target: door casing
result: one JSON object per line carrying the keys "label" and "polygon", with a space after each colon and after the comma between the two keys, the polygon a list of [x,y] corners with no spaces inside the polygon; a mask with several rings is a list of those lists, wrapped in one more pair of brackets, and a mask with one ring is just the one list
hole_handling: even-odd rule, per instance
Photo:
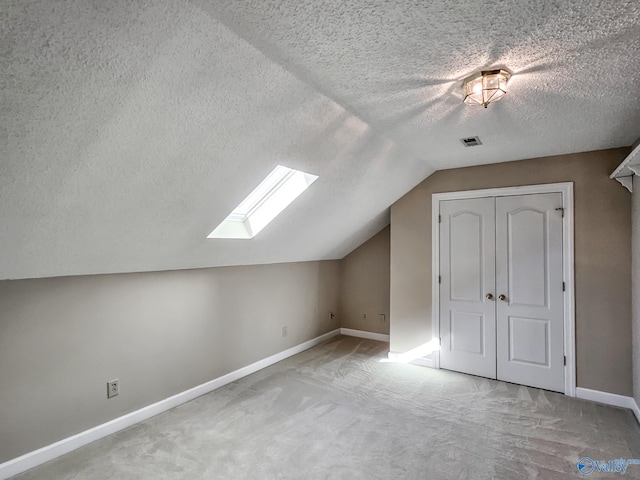
{"label": "door casing", "polygon": [[[574,274],[574,215],[573,182],[559,183],[532,185],[513,187],[462,191],[432,194],[432,334],[434,339],[440,339],[439,299],[440,291],[439,277],[440,273],[440,250],[439,245],[440,231],[439,224],[440,201],[446,200],[478,198],[483,197],[497,197],[543,193],[562,193],[563,223],[563,280],[565,284],[564,307],[564,349],[566,358],[565,375],[565,396],[576,396],[575,328],[575,297]],[[432,356],[432,367],[440,368],[439,351],[433,351]]]}

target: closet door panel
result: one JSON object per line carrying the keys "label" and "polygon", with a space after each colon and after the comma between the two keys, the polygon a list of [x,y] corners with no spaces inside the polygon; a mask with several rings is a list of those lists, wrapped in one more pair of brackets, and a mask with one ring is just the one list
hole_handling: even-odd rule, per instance
{"label": "closet door panel", "polygon": [[440,329],[441,338],[440,367],[496,379],[495,279],[495,198],[480,198],[476,199],[443,201],[440,204],[441,223],[440,228]]}
{"label": "closet door panel", "polygon": [[498,298],[496,304],[497,342],[497,379],[557,391],[564,391],[564,310],[562,262],[562,204],[561,193],[500,197],[496,198],[496,291]]}

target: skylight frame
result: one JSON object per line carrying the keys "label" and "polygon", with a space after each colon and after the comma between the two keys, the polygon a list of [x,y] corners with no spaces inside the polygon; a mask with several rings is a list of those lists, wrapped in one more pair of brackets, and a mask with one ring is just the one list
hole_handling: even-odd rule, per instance
{"label": "skylight frame", "polygon": [[316,180],[318,176],[279,165],[277,165],[265,178],[206,238],[213,239],[250,239],[254,237],[284,210]]}
{"label": "skylight frame", "polygon": [[[244,220],[251,216],[262,205],[279,189],[280,189],[287,180],[298,171],[279,165],[274,168],[256,188],[231,212],[230,216],[241,218]],[[248,203],[248,207],[242,207]]]}

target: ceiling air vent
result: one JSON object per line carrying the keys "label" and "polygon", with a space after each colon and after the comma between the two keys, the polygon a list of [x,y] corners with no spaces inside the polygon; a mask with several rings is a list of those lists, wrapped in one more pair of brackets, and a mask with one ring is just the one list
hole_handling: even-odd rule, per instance
{"label": "ceiling air vent", "polygon": [[474,136],[476,137],[471,137],[460,139],[461,143],[466,147],[471,147],[475,146],[482,145],[482,143],[479,138],[480,137]]}

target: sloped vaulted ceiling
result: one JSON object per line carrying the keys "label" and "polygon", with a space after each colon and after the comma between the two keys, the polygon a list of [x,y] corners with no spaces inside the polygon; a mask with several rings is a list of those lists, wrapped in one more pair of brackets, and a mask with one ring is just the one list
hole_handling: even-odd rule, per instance
{"label": "sloped vaulted ceiling", "polygon": [[[388,223],[388,206],[436,169],[630,145],[640,134],[640,4],[636,1],[360,1],[72,1],[1,1],[0,86],[2,90],[0,162],[0,279],[173,269],[340,258]],[[278,163],[318,175],[319,180],[253,240],[206,240],[206,236]],[[496,66],[507,67],[514,73],[507,98],[485,110],[463,106],[460,81],[472,72]],[[484,146],[464,149],[459,138],[480,135]]]}

